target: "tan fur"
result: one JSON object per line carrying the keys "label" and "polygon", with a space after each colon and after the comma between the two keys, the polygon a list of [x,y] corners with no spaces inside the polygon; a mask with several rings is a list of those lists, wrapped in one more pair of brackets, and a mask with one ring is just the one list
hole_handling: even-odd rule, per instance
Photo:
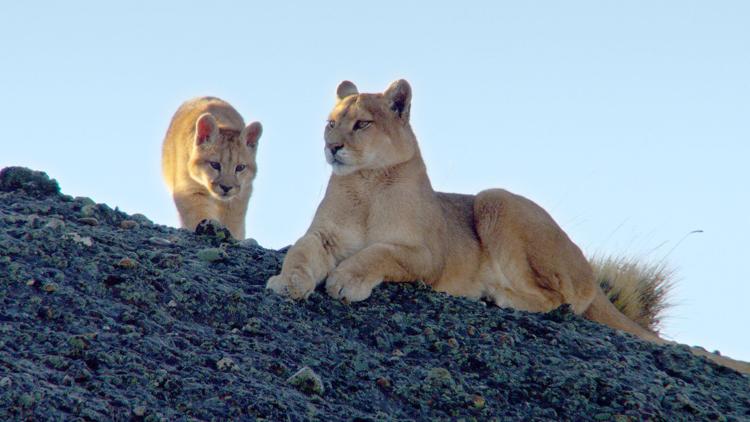
{"label": "tan fur", "polygon": [[344,81],[337,90],[339,100],[330,115],[325,134],[325,155],[333,170],[326,193],[307,232],[288,252],[280,274],[269,279],[266,287],[276,292],[298,299],[307,297],[324,279],[329,295],[348,301],[359,301],[368,298],[374,287],[384,281],[395,282],[422,280],[437,290],[459,296],[490,299],[500,306],[536,312],[545,312],[569,303],[574,312],[654,342],[664,343],[659,337],[630,320],[615,308],[595,282],[592,267],[579,249],[544,210],[532,201],[501,189],[493,189],[470,195],[435,192],[430,183],[416,140],[409,123],[411,89],[405,80],[394,82],[383,94],[359,94],[352,82]]}
{"label": "tan fur", "polygon": [[[252,193],[252,183],[257,172],[256,159],[257,142],[263,130],[259,122],[255,122],[245,127],[242,117],[231,105],[220,99],[211,97],[203,97],[190,100],[182,104],[173,117],[163,143],[162,154],[162,171],[164,179],[173,196],[183,228],[194,230],[200,221],[207,219],[215,220],[226,226],[235,239],[243,239],[245,235],[245,217],[249,199]],[[221,166],[219,170],[212,167],[212,163]],[[205,131],[205,136],[200,138],[201,130]],[[238,172],[238,166],[247,166]]]}

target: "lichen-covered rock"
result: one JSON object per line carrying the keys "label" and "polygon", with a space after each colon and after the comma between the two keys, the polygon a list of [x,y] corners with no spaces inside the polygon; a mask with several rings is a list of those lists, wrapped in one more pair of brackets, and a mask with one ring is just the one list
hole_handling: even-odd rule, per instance
{"label": "lichen-covered rock", "polygon": [[307,394],[311,394],[324,395],[325,389],[321,377],[310,368],[306,366],[300,369],[288,378],[287,382]]}
{"label": "lichen-covered rock", "polygon": [[23,190],[27,195],[39,198],[42,198],[51,195],[56,195],[60,193],[60,189],[57,181],[48,177],[46,173],[38,171],[34,171],[23,167],[7,167],[0,170],[0,191],[10,192],[14,191]]}
{"label": "lichen-covered rock", "polygon": [[212,262],[224,260],[228,258],[228,256],[224,249],[220,248],[205,248],[198,251],[197,255],[200,260],[208,262]]}
{"label": "lichen-covered rock", "polygon": [[[26,169],[0,173],[0,330],[0,420],[254,420],[576,420],[748,420],[750,416],[750,384],[747,377],[694,356],[683,347],[653,345],[582,319],[564,308],[546,315],[503,309],[431,291],[422,282],[381,285],[365,302],[349,305],[333,300],[319,289],[307,301],[295,302],[266,291],[264,282],[279,271],[284,252],[265,249],[249,242],[231,242],[153,224],[144,216],[131,216],[86,198],[74,199],[64,195],[40,195],[39,186],[50,180]],[[301,366],[320,376],[319,388],[287,382]],[[199,250],[219,248],[226,257],[208,262],[199,258]],[[84,206],[99,225],[78,221]]]}

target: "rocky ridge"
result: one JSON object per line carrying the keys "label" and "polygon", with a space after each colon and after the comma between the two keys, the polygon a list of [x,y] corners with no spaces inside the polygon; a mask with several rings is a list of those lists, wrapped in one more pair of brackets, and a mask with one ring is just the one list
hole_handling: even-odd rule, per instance
{"label": "rocky ridge", "polygon": [[56,182],[43,173],[13,166],[0,171],[0,419],[5,420],[299,420],[412,420],[416,419],[515,420],[750,420],[750,385],[746,376],[692,355],[685,347],[653,345],[575,316],[564,307],[545,315],[519,312],[434,292],[419,283],[381,286],[366,302],[346,305],[316,291],[307,302],[293,302],[264,290],[265,279],[279,271],[284,252],[265,249],[251,241],[233,242],[220,230],[204,229],[201,235],[154,224],[143,215],[130,215],[88,199],[62,195]]}

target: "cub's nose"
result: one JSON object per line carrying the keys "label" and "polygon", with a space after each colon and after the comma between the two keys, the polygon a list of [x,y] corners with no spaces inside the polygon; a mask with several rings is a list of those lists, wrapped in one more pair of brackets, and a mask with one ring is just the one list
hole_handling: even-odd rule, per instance
{"label": "cub's nose", "polygon": [[231,190],[231,186],[227,186],[219,184],[221,185],[219,185],[225,194]]}
{"label": "cub's nose", "polygon": [[331,154],[335,156],[337,152],[343,148],[343,144],[330,144],[328,147],[331,152]]}

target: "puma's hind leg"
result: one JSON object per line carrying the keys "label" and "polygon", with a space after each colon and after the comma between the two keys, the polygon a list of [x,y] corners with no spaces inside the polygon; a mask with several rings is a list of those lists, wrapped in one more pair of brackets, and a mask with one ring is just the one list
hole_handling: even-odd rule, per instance
{"label": "puma's hind leg", "polygon": [[589,307],[597,292],[591,267],[581,251],[543,209],[528,199],[500,189],[481,191],[474,201],[474,217],[475,227],[483,249],[482,277],[485,282],[488,295],[500,306],[506,306],[518,309],[539,312],[547,312],[565,303],[570,304],[574,312],[581,314]]}
{"label": "puma's hind leg", "polygon": [[[543,209],[531,201],[503,190],[487,190],[476,195],[474,206],[474,219],[475,227],[483,249],[483,259],[481,274],[487,294],[500,306],[536,312],[547,312],[565,303],[570,304],[574,312],[589,319],[626,332],[656,344],[678,344],[671,341],[667,341],[629,319],[616,308],[596,284],[590,264],[580,250],[567,236]],[[731,359],[692,346],[691,353],[705,357],[719,364],[750,375],[750,363]]]}
{"label": "puma's hind leg", "polygon": [[528,199],[502,190],[488,190],[477,195],[475,202],[475,223],[487,257],[487,265],[496,277],[484,277],[493,286],[498,286],[493,291],[497,304],[530,311],[547,312],[563,304],[570,304],[574,312],[587,318],[630,333],[652,342],[664,343],[659,337],[629,319],[612,304],[596,283],[591,266],[581,251],[543,209]]}

